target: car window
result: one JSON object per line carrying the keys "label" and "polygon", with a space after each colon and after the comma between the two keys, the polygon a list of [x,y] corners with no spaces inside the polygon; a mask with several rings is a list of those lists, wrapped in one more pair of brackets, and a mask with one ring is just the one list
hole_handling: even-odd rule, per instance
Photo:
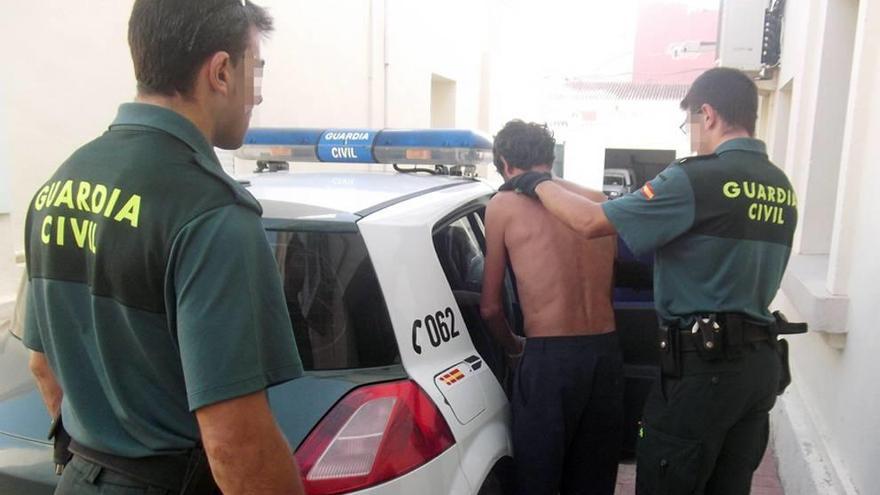
{"label": "car window", "polygon": [[359,233],[304,232],[267,230],[267,236],[279,266],[289,312],[299,352],[306,370],[321,370],[375,367],[399,363],[399,353],[384,298],[364,242]]}
{"label": "car window", "polygon": [[440,262],[450,286],[453,291],[467,291],[480,293],[482,289],[482,281],[484,261],[483,250],[471,222],[470,216],[465,216],[434,233],[434,243]]}

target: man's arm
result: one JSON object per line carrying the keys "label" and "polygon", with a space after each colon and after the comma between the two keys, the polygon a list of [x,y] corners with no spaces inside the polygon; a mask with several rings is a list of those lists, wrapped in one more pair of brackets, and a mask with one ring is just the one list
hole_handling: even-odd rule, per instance
{"label": "man's arm", "polygon": [[52,371],[44,354],[36,351],[31,351],[29,358],[29,368],[35,379],[41,396],[51,418],[55,418],[59,415],[63,392]]}
{"label": "man's arm", "polygon": [[600,203],[591,200],[569,190],[555,181],[547,181],[539,183],[535,190],[538,198],[547,210],[574,231],[587,238],[596,238],[616,234],[615,229],[606,216]]}
{"label": "man's arm", "polygon": [[264,391],[254,393],[196,409],[196,417],[201,431],[202,439],[214,478],[223,493],[228,494],[254,494],[259,493],[304,494],[299,473],[290,448],[274,420]]}
{"label": "man's arm", "polygon": [[522,352],[522,341],[512,331],[503,312],[503,298],[502,293],[507,261],[507,255],[504,243],[504,230],[503,219],[496,210],[497,202],[493,200],[487,207],[485,220],[486,232],[486,250],[480,308],[481,316],[486,323],[495,340],[501,344],[509,355],[515,355]]}

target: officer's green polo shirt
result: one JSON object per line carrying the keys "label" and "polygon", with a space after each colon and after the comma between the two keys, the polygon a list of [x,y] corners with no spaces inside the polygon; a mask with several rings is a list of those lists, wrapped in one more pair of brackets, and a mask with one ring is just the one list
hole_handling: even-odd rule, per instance
{"label": "officer's green polo shirt", "polygon": [[691,324],[695,315],[716,312],[741,312],[758,321],[773,322],[768,307],[777,293],[788,260],[797,219],[797,200],[791,184],[783,172],[768,160],[764,143],[756,139],[740,138],[727,141],[718,147],[713,154],[682,159],[672,164],[640,190],[603,204],[604,212],[629,248],[636,254],[655,252],[654,285],[655,304],[661,320],[671,324]]}
{"label": "officer's green polo shirt", "polygon": [[96,450],[132,457],[178,452],[193,447],[200,437],[193,411],[213,403],[245,395],[299,376],[302,372],[277,266],[261,225],[259,205],[247,191],[224,174],[210,144],[190,121],[169,109],[134,103],[121,105],[118,116],[105,134],[75,152],[36,195],[27,214],[26,243],[30,283],[24,339],[26,347],[45,353],[64,391],[62,410],[65,425],[75,440]]}

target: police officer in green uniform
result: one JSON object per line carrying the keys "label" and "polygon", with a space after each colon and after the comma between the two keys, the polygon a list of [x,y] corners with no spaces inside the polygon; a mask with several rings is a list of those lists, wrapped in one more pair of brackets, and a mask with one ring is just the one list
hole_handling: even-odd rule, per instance
{"label": "police officer in green uniform", "polygon": [[757,113],[757,92],[754,82],[737,70],[716,67],[697,77],[680,106],[687,112],[692,144],[698,156],[677,160],[639,191],[600,205],[566,191],[545,174],[522,176],[504,186],[534,196],[566,224],[589,238],[618,233],[635,254],[655,252],[655,302],[660,320],[659,346],[662,362],[662,375],[647,400],[637,458],[637,493],[642,494],[747,494],[768,441],[768,414],[775,401],[783,368],[775,336],[785,322],[776,320],[768,308],[778,289],[789,258],[797,216],[795,193],[785,174],[768,160],[764,143],[753,138]]}
{"label": "police officer in green uniform", "polygon": [[241,145],[253,105],[259,104],[260,37],[272,28],[272,20],[261,7],[241,0],[136,0],[130,20],[129,38],[138,84],[137,102],[123,104],[106,133],[76,151],[36,194],[27,214],[26,239],[29,285],[24,344],[32,350],[31,365],[52,416],[60,415],[71,438],[72,459],[65,467],[56,493],[273,493],[303,493],[294,458],[269,409],[265,388],[300,376],[302,371],[276,263],[260,223],[261,207],[244,188],[224,174],[212,147],[234,149]]}

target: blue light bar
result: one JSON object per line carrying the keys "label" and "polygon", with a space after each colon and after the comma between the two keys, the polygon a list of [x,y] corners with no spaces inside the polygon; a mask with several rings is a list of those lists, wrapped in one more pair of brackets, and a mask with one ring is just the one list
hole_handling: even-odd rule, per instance
{"label": "blue light bar", "polygon": [[483,134],[469,130],[449,129],[405,130],[341,129],[254,128],[248,131],[242,147],[235,153],[238,158],[266,161],[407,164],[477,165],[492,163],[492,140]]}

